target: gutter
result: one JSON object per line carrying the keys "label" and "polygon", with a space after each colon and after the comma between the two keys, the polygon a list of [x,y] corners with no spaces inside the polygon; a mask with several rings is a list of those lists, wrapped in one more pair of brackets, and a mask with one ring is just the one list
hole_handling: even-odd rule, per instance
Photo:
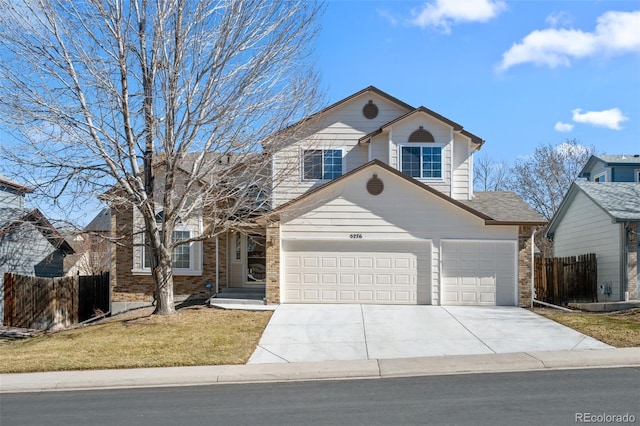
{"label": "gutter", "polygon": [[535,236],[537,231],[534,227],[531,237],[531,296],[532,302],[531,306],[533,307],[533,304],[536,299],[535,288]]}

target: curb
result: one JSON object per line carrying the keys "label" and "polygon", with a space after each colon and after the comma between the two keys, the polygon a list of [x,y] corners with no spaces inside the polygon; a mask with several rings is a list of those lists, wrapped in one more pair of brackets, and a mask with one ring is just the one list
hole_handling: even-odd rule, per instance
{"label": "curb", "polygon": [[261,364],[109,370],[96,370],[11,374],[0,374],[0,393],[56,391],[204,385],[322,380],[365,379],[457,374],[538,371],[560,369],[589,368],[640,367],[640,348],[615,348],[598,350],[531,352],[411,358],[333,361],[278,364]]}

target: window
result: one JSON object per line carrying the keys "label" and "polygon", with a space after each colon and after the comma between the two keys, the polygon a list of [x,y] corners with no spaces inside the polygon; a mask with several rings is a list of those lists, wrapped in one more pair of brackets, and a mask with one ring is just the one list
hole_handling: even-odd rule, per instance
{"label": "window", "polygon": [[604,172],[599,174],[594,177],[594,182],[606,182],[606,172]]}
{"label": "window", "polygon": [[[176,247],[175,246],[172,252],[172,266],[176,269],[191,269],[191,244],[184,244]],[[192,234],[188,231],[181,230],[173,232],[173,242],[190,239]],[[151,268],[151,261],[148,248],[148,244],[145,244],[144,268]],[[147,237],[145,235],[145,242]]]}
{"label": "window", "polygon": [[640,169],[635,169],[635,181],[636,183],[640,183]]}
{"label": "window", "polygon": [[342,175],[342,149],[314,149],[304,151],[302,164],[303,170],[303,180],[330,180],[338,177]]}
{"label": "window", "polygon": [[[182,242],[194,238],[202,234],[202,218],[195,217],[189,219],[179,218],[172,233],[172,241],[179,244],[171,250],[171,259],[174,275],[191,276],[201,276],[203,264],[203,249],[201,241],[194,241],[180,244]],[[132,271],[134,274],[147,275],[151,272],[151,260],[148,239],[145,230],[143,221],[137,208],[134,212],[134,227],[135,231],[134,238],[133,267]],[[163,227],[164,216],[161,210],[156,216],[156,222],[161,231]]]}
{"label": "window", "polygon": [[442,179],[442,148],[435,146],[401,146],[401,157],[400,161],[401,167],[401,171],[409,176],[416,178]]}

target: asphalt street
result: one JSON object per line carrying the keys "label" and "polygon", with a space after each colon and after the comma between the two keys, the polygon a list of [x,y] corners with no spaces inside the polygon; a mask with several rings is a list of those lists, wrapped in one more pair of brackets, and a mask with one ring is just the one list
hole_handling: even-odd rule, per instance
{"label": "asphalt street", "polygon": [[512,373],[475,374],[382,379],[247,384],[233,385],[197,386],[7,394],[1,395],[0,418],[2,426],[45,424],[53,426],[94,425],[200,425],[209,424],[232,425],[406,425],[416,424],[505,425],[551,425],[576,424],[577,418],[597,420],[601,416],[618,416],[640,422],[640,368],[612,368]]}

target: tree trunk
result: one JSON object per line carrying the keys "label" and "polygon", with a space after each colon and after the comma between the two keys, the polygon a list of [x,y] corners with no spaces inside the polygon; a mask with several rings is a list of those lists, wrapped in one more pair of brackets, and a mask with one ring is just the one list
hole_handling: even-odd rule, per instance
{"label": "tree trunk", "polygon": [[153,313],[155,315],[170,315],[175,313],[173,286],[173,277],[170,258],[168,263],[165,259],[160,259],[158,265],[154,268],[153,273],[154,282],[156,287],[156,307]]}

